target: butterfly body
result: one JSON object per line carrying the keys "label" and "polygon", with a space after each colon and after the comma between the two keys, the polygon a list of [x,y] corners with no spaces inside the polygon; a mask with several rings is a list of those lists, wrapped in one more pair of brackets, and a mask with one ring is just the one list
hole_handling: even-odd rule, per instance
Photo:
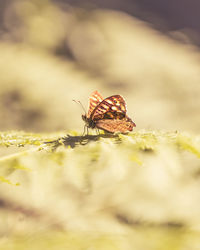
{"label": "butterfly body", "polygon": [[87,127],[90,128],[95,128],[96,124],[95,123],[91,118],[87,118],[87,116],[86,115],[82,115],[83,122],[84,120],[85,122]]}
{"label": "butterfly body", "polygon": [[127,110],[125,101],[122,96],[118,95],[114,95],[104,99],[103,98],[97,91],[95,91],[90,95],[89,100],[89,106],[87,115],[82,115],[82,118],[85,122],[87,127],[90,128],[94,128],[101,129],[108,132],[113,133],[117,132],[124,133],[134,130],[132,128],[136,126],[134,122],[126,115]]}

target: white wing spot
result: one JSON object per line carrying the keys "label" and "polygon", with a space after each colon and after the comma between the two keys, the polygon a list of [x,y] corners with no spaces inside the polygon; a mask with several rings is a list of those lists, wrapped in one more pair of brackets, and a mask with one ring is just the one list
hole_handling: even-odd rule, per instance
{"label": "white wing spot", "polygon": [[98,99],[95,97],[91,97],[91,99],[95,101],[96,100]]}
{"label": "white wing spot", "polygon": [[108,102],[106,103],[112,104],[114,103],[110,100],[105,100]]}

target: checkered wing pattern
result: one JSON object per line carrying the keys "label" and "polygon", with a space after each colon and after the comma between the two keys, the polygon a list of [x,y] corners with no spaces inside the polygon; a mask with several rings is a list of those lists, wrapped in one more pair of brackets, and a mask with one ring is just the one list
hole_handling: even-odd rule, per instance
{"label": "checkered wing pattern", "polygon": [[134,129],[132,128],[136,126],[134,122],[127,116],[126,111],[127,113],[126,105],[125,101],[121,95],[114,95],[104,99],[103,98],[98,92],[99,91],[95,91],[90,95],[89,100],[89,107],[87,116],[82,116],[87,125],[87,127],[91,128],[95,128],[101,129],[108,132],[113,133],[117,132],[124,133],[128,132],[133,130]]}
{"label": "checkered wing pattern", "polygon": [[98,105],[99,104],[103,101],[103,97],[101,95],[98,91],[95,91],[90,95],[89,100],[89,104],[87,118],[90,118],[91,115],[94,110]]}
{"label": "checkered wing pattern", "polygon": [[96,121],[102,119],[123,119],[126,115],[126,105],[125,101],[122,96],[118,95],[113,95],[103,100],[93,111],[91,115],[91,119],[94,121]]}

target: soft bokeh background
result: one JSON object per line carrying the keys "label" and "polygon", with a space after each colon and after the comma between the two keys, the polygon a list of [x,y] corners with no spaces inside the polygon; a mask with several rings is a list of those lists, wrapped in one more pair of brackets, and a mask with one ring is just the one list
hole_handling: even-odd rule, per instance
{"label": "soft bokeh background", "polygon": [[[200,249],[200,202],[199,188],[200,166],[199,162],[200,152],[200,119],[199,115],[200,99],[200,32],[199,2],[194,0],[184,1],[173,0],[173,7],[165,0],[137,0],[115,1],[97,0],[93,1],[71,0],[67,1],[29,0],[8,0],[0,2],[0,132],[0,227],[0,249],[70,249],[160,250],[195,250]],[[133,133],[113,139],[102,137],[100,141],[91,140],[88,144],[72,148],[66,142],[55,141],[49,144],[43,144],[44,141],[55,140],[67,134],[74,135],[81,134],[84,126],[81,116],[83,109],[71,100],[79,100],[87,107],[88,95],[96,89],[105,97],[115,94],[122,94],[127,102],[129,115],[135,122],[137,126]],[[3,132],[15,129],[17,132]],[[78,140],[75,135],[71,140]]]}
{"label": "soft bokeh background", "polygon": [[[29,1],[4,1],[0,3],[0,15],[1,19],[0,34],[0,96],[0,130],[20,129],[31,131],[77,130],[82,131],[83,123],[80,118],[83,111],[71,99],[80,100],[87,108],[87,100],[90,93],[96,89],[105,97],[115,94],[122,94],[127,100],[129,114],[137,124],[137,128],[180,130],[199,132],[200,120],[198,113],[200,104],[200,78],[199,67],[200,59],[198,47],[198,29],[188,22],[185,27],[192,32],[184,32],[184,23],[180,22],[183,18],[177,10],[176,19],[170,7],[152,0],[152,5],[137,1],[110,2],[92,1]],[[168,10],[167,18],[162,11],[162,6]],[[191,8],[191,16],[195,7]],[[186,16],[185,22],[190,19]]]}

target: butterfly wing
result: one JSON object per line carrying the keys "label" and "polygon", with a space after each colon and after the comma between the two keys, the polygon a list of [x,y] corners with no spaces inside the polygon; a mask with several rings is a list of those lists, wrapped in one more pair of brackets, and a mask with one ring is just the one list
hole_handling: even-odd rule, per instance
{"label": "butterfly wing", "polygon": [[121,120],[113,119],[115,120],[109,119],[98,120],[96,124],[96,127],[105,131],[112,133],[118,132],[123,133],[125,133],[133,130],[133,127],[137,126],[135,124],[130,118],[126,116],[126,117]]}
{"label": "butterfly wing", "polygon": [[126,116],[126,112],[127,110],[125,101],[122,96],[118,95],[114,95],[105,99],[95,107],[91,114],[91,118],[94,122],[95,121],[102,119],[122,119]]}
{"label": "butterfly wing", "polygon": [[87,118],[91,118],[90,117],[95,108],[103,101],[103,97],[101,95],[98,91],[95,91],[90,95],[89,100],[89,104]]}

